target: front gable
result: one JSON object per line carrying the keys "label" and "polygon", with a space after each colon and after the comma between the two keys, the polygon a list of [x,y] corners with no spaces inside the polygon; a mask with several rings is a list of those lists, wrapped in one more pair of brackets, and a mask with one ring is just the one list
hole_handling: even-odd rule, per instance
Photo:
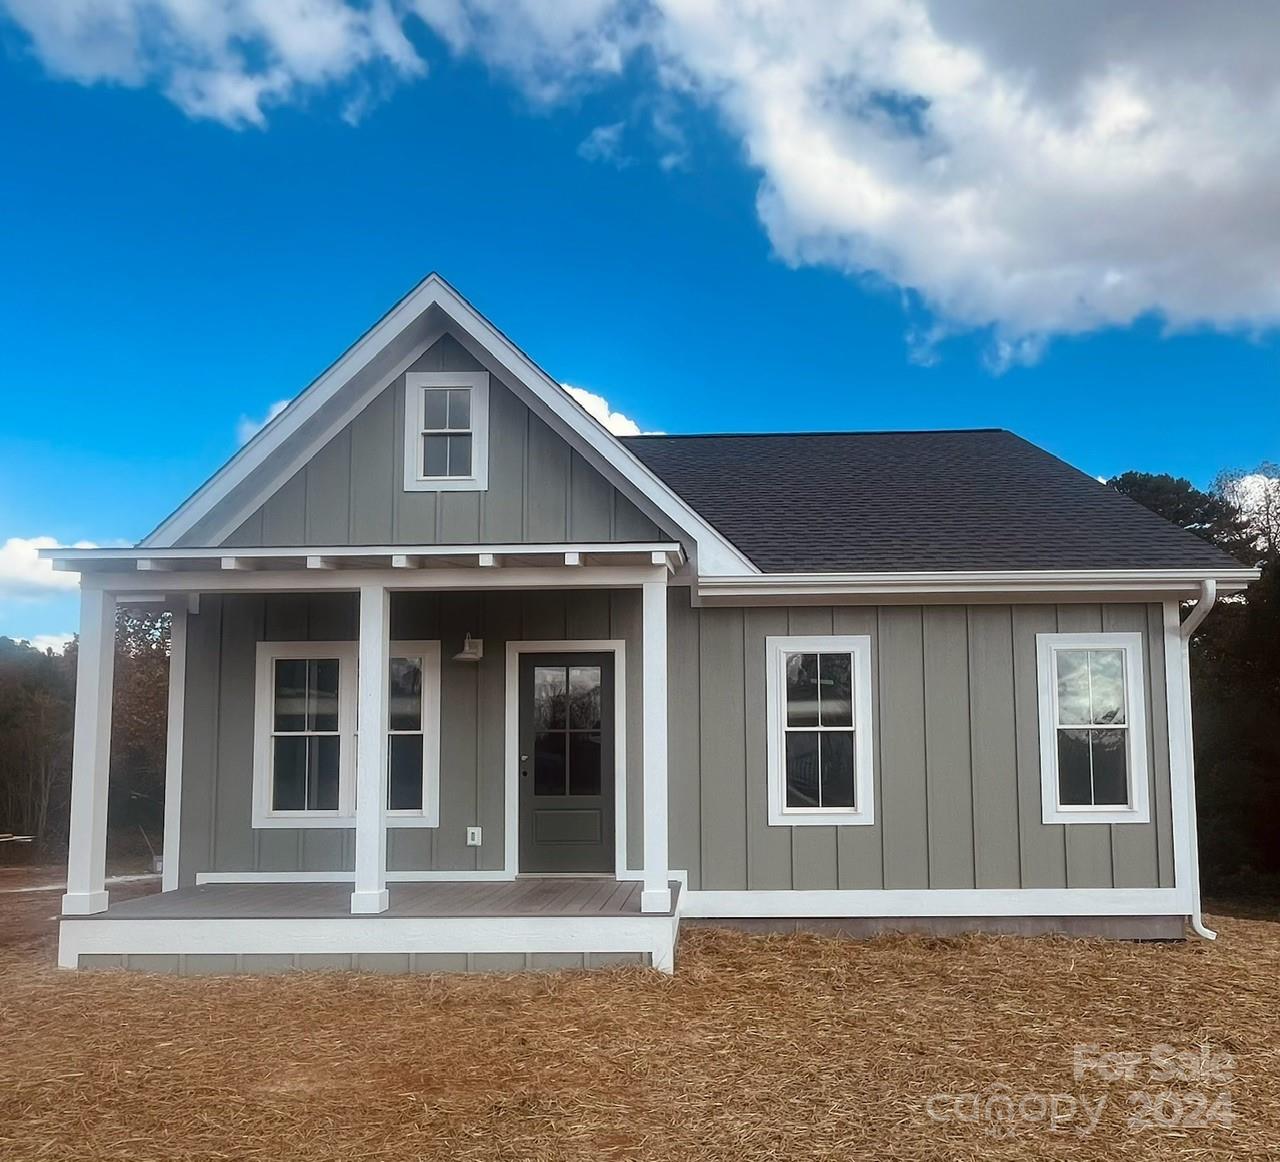
{"label": "front gable", "polygon": [[[139,548],[541,543],[650,540],[658,536],[679,540],[698,573],[732,576],[759,572],[749,560],[439,277],[431,274],[140,544]],[[479,371],[488,373],[490,451],[485,486],[468,491],[418,491],[405,485],[405,373]]]}
{"label": "front gable", "polygon": [[[588,463],[569,441],[533,412],[502,379],[446,332],[227,536],[218,544],[228,547],[580,543],[674,539],[674,529],[662,529]],[[406,379],[423,372],[488,373],[486,486],[462,491],[406,488],[406,406],[412,409],[413,395],[406,391]]]}

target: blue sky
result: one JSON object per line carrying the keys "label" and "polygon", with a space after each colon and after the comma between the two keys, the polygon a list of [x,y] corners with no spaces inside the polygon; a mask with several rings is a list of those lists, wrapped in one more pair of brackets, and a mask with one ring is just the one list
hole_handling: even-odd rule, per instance
{"label": "blue sky", "polygon": [[[945,282],[907,279],[912,264],[895,255],[873,264],[829,241],[819,245],[789,182],[732,108],[660,89],[644,59],[549,98],[507,64],[443,38],[419,20],[405,29],[426,76],[361,79],[359,123],[351,124],[351,84],[306,85],[268,106],[261,126],[192,113],[157,81],[83,83],[57,74],[20,24],[0,14],[0,137],[5,143],[0,194],[0,311],[7,355],[0,367],[0,537],[105,543],[136,541],[236,450],[238,424],[297,392],[429,270],[439,270],[555,377],[598,393],[645,428],[672,432],[1004,426],[1094,474],[1168,470],[1206,486],[1218,471],[1280,458],[1277,344],[1266,310],[1177,299],[1137,301],[1133,320],[1098,310],[1094,323],[1066,314],[1030,317],[998,301],[961,302]],[[75,594],[27,576],[0,578],[0,633],[31,638],[75,629]],[[760,200],[762,185],[792,199],[788,220]],[[1005,340],[1027,353],[1000,362]],[[1229,281],[1216,266],[1201,282]]]}

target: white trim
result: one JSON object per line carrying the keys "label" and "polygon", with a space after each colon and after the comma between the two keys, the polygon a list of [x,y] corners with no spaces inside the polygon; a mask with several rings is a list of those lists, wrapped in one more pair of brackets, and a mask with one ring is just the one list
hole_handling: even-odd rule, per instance
{"label": "white trim", "polygon": [[[1150,823],[1149,792],[1149,771],[1146,729],[1146,691],[1143,660],[1144,634],[1136,632],[1037,633],[1036,642],[1042,810],[1042,822],[1049,824],[1101,823],[1114,824]],[[1125,694],[1126,771],[1128,783],[1128,806],[1066,806],[1059,803],[1057,684],[1055,654],[1066,649],[1119,649],[1123,655]]]}
{"label": "white trim", "polygon": [[[354,826],[355,716],[355,685],[358,679],[355,641],[263,641],[257,643],[255,675],[251,826],[256,829],[303,828],[340,828]],[[271,746],[274,701],[273,688],[273,664],[278,659],[307,659],[332,656],[339,660],[338,735],[340,740],[339,805],[337,811],[276,811],[272,809]]]}
{"label": "white trim", "polygon": [[1168,601],[1163,604],[1163,630],[1165,665],[1166,709],[1168,725],[1172,828],[1175,884],[1187,893],[1193,902],[1198,893],[1197,861],[1195,847],[1195,805],[1190,737],[1189,673],[1177,601]]}
{"label": "white trim", "polygon": [[[664,573],[662,580],[647,582],[642,586],[642,688],[643,884],[641,907],[643,912],[666,912],[670,907],[668,828],[668,658],[667,587]],[[625,845],[625,831],[621,838]]]}
{"label": "white trim", "polygon": [[168,684],[166,756],[162,864],[162,891],[172,891],[178,887],[185,706],[188,610],[183,606],[172,610],[170,625],[170,650]]}
{"label": "white trim", "polygon": [[386,809],[386,826],[393,828],[414,827],[434,828],[439,826],[439,806],[441,783],[441,644],[439,640],[414,641],[399,640],[390,642],[388,658],[421,656],[423,669],[422,714],[423,768],[423,808],[419,811]]}
{"label": "white trim", "polygon": [[361,585],[358,614],[359,627],[357,685],[357,709],[354,888],[351,897],[352,914],[380,913],[387,910],[389,899],[386,883],[386,809],[388,778],[388,726],[390,594],[382,585]]}
{"label": "white trim", "polygon": [[[872,641],[869,635],[770,635],[765,641],[768,825],[773,826],[835,826],[872,825],[875,820],[874,785],[874,712],[871,658]],[[786,654],[802,652],[825,653],[849,653],[853,659],[855,760],[855,807],[851,809],[788,808],[785,799],[784,715]]]}
{"label": "white trim", "polygon": [[[195,878],[195,884],[312,883],[354,883],[354,871],[249,871],[198,872]],[[512,881],[515,877],[502,870],[459,869],[449,870],[388,871],[385,878],[387,883],[478,881]]]}
{"label": "white trim", "polygon": [[506,645],[505,674],[504,752],[505,756],[504,867],[507,878],[514,878],[519,872],[519,659],[522,653],[547,653],[606,652],[614,655],[614,671],[615,877],[620,880],[628,878],[626,858],[626,800],[627,778],[626,747],[626,642],[620,639],[545,640],[508,641]]}
{"label": "white trim", "polygon": [[1188,893],[1179,888],[1113,889],[907,889],[690,891],[682,894],[680,912],[685,917],[897,917],[1187,915],[1190,905]]}
{"label": "white trim", "polygon": [[[743,576],[698,576],[697,595],[707,603],[734,604],[803,604],[805,599],[843,598],[848,603],[874,603],[888,599],[912,598],[917,601],[997,599],[1011,595],[1038,597],[1066,594],[1070,599],[1096,601],[1099,595],[1172,594],[1194,597],[1207,573],[1202,569],[1146,569],[1138,570],[1015,570],[770,574]],[[1240,568],[1211,572],[1222,592],[1238,592],[1261,575],[1258,569]]]}
{"label": "white trim", "polygon": [[[682,559],[682,546],[672,541],[616,542],[546,542],[534,543],[386,545],[378,546],[325,546],[311,547],[279,546],[236,548],[237,560],[270,563],[271,568],[290,563],[298,568],[337,568],[348,561],[367,568],[371,558],[403,558],[398,568],[420,564],[412,558],[442,557],[451,559],[475,557],[478,565],[495,565],[494,555],[519,558],[546,558],[547,565],[563,565],[566,552],[572,551],[581,557],[634,558],[633,563],[678,565]],[[96,563],[139,563],[145,561],[178,564],[209,565],[224,558],[224,549],[201,547],[157,549],[52,547],[38,550],[39,557],[52,561],[57,571],[89,572]],[[662,554],[663,560],[655,561],[652,554]]]}
{"label": "white trim", "polygon": [[367,916],[295,919],[68,919],[59,926],[58,967],[77,968],[81,955],[104,954],[132,955],[366,953],[509,952],[649,952],[655,969],[672,972],[679,915],[630,914],[613,916],[448,917],[438,918]]}
{"label": "white trim", "polygon": [[366,583],[378,583],[391,591],[498,589],[547,590],[598,588],[634,588],[654,578],[656,566],[645,565],[571,567],[561,565],[485,569],[448,567],[420,570],[398,569],[263,571],[212,573],[199,571],[158,574],[116,574],[89,571],[81,575],[81,590],[126,591],[137,597],[149,592],[175,595],[190,592],[281,592],[296,593],[330,591],[353,592]]}
{"label": "white trim", "polygon": [[[170,547],[271,457],[353,378],[365,371],[394,341],[437,305],[461,334],[483,348],[493,361],[581,441],[593,466],[641,497],[695,539],[702,573],[752,575],[758,569],[650,469],[484,318],[439,275],[431,273],[189,499],[142,542],[145,547]],[[443,333],[444,328],[431,328],[406,356],[365,390],[337,418],[286,462],[280,455],[279,473],[247,500],[249,513],[274,489],[349,422],[380,390],[402,373]],[[243,505],[226,523],[223,536],[242,521]]]}
{"label": "white trim", "polygon": [[109,904],[105,883],[106,841],[114,660],[116,601],[108,594],[82,590],[74,724],[67,878],[67,890],[60,903],[64,914],[84,915],[104,911]]}
{"label": "white trim", "polygon": [[[455,372],[406,372],[403,386],[404,434],[403,486],[405,491],[487,491],[489,447],[489,372]],[[470,434],[472,441],[472,471],[467,477],[428,477],[418,470],[422,464],[422,439],[426,435],[424,409],[426,390],[464,389],[469,392]]]}

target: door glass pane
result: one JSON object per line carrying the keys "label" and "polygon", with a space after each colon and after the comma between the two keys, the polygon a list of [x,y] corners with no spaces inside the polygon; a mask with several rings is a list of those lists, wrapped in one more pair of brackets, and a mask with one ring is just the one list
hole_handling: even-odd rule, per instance
{"label": "door glass pane", "polygon": [[273,741],[273,774],[272,809],[278,811],[304,810],[306,806],[306,784],[307,738],[303,736],[277,736]]}
{"label": "door glass pane", "polygon": [[854,775],[855,761],[854,732],[841,731],[822,732],[820,748],[821,794],[822,807],[831,808],[851,808],[855,806],[855,788]]}
{"label": "door glass pane", "polygon": [[1125,720],[1125,693],[1124,652],[1119,649],[1095,649],[1089,651],[1092,713],[1090,721],[1095,724],[1123,724]]}
{"label": "door glass pane", "polygon": [[472,437],[468,435],[448,436],[448,472],[449,476],[465,477],[471,475],[471,453]]}
{"label": "door glass pane", "polygon": [[820,805],[819,790],[819,748],[817,732],[801,731],[786,732],[786,807],[816,807]]}
{"label": "door glass pane", "polygon": [[601,734],[583,731],[569,733],[569,793],[573,795],[597,795],[601,793],[602,779],[602,763]]}
{"label": "door glass pane", "polygon": [[318,731],[338,731],[338,701],[339,663],[337,659],[314,659],[308,662],[308,692],[309,698],[308,729]]}
{"label": "door glass pane", "polygon": [[564,795],[566,791],[566,735],[563,731],[543,732],[536,733],[534,747],[534,794],[538,796]]}
{"label": "door glass pane", "polygon": [[425,430],[440,430],[446,428],[448,419],[447,410],[447,397],[449,393],[445,390],[427,389],[424,393],[423,426]]}
{"label": "door glass pane", "polygon": [[465,430],[470,428],[470,391],[466,389],[449,389],[448,394],[448,428],[455,430]]}
{"label": "door glass pane", "polygon": [[448,475],[448,445],[449,437],[430,435],[424,437],[424,477],[442,477]]}
{"label": "door glass pane", "polygon": [[1057,672],[1058,719],[1060,725],[1084,725],[1090,723],[1089,672],[1088,657],[1089,651],[1080,649],[1063,649],[1055,652]]}
{"label": "door glass pane", "polygon": [[534,671],[534,728],[539,731],[565,729],[566,723],[567,667],[535,666]]}
{"label": "door glass pane", "polygon": [[818,724],[818,655],[814,653],[786,655],[787,726],[814,726]]}
{"label": "door glass pane", "polygon": [[407,810],[420,811],[423,806],[423,740],[420,734],[391,735],[389,742],[389,761],[388,806],[389,810]]}
{"label": "door glass pane", "polygon": [[1064,806],[1088,805],[1092,803],[1089,731],[1076,729],[1062,729],[1057,732],[1059,773],[1059,803]]}
{"label": "door glass pane", "polygon": [[824,726],[853,726],[852,678],[852,656],[845,653],[827,653],[819,656],[821,721]]}
{"label": "door glass pane", "polygon": [[575,666],[569,668],[569,727],[575,729],[599,729],[601,721],[601,671],[599,666]]}
{"label": "door glass pane", "polygon": [[1113,729],[1091,731],[1092,753],[1093,801],[1095,805],[1127,806],[1128,802],[1126,747],[1126,731]]}
{"label": "door glass pane", "polygon": [[306,727],[306,695],[307,663],[300,659],[278,659],[275,663],[274,704],[274,730],[280,732],[303,731]]}
{"label": "door glass pane", "polygon": [[417,657],[407,658],[391,658],[389,664],[389,729],[393,731],[419,731],[422,726],[422,659]]}
{"label": "door glass pane", "polygon": [[339,739],[335,736],[312,736],[308,740],[308,784],[307,788],[308,810],[337,811],[339,801]]}

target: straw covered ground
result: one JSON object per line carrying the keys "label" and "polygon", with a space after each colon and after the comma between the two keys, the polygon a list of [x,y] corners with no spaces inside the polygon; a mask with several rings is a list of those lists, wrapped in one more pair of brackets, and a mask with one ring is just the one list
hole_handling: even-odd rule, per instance
{"label": "straw covered ground", "polygon": [[[686,929],[674,979],[642,970],[516,976],[426,977],[326,974],[187,979],[116,972],[63,974],[50,967],[56,893],[0,894],[0,1157],[20,1159],[528,1159],[791,1159],[1228,1158],[1280,1156],[1280,923],[1218,917],[1218,944],[1141,945],[1058,939],[897,937],[861,942]],[[1072,1075],[1077,1044],[1092,1064],[1109,1050],[1111,1074]]]}

